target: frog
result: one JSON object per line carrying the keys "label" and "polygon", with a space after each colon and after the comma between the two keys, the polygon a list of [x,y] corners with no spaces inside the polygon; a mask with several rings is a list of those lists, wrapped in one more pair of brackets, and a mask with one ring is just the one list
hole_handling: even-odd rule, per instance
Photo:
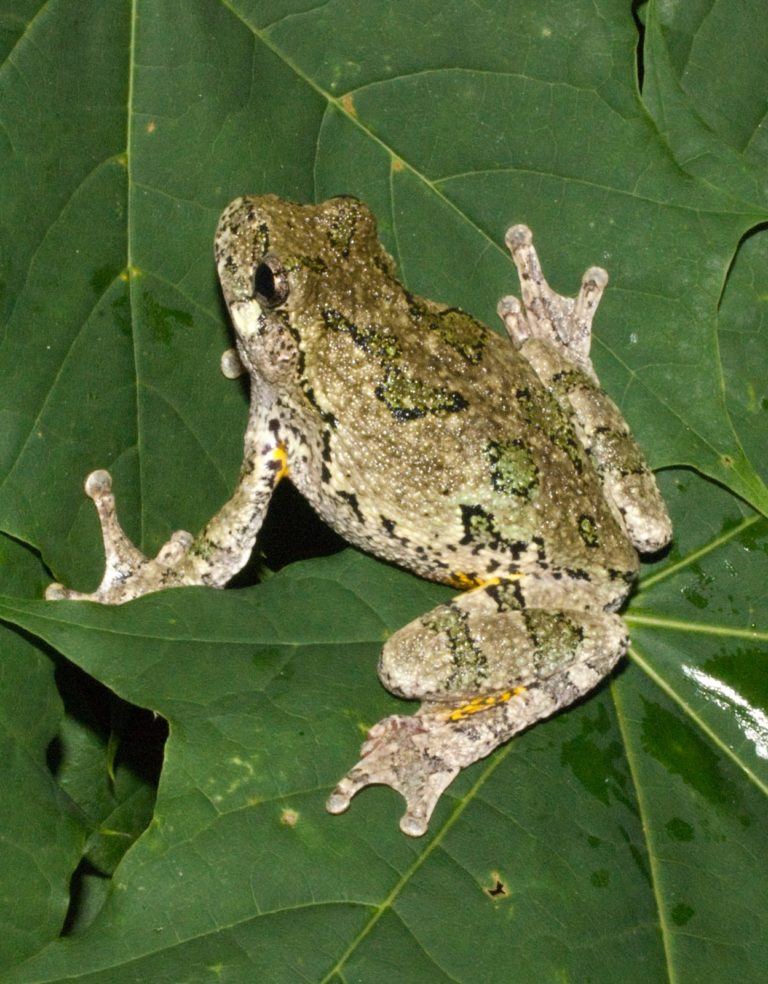
{"label": "frog", "polygon": [[558,294],[547,284],[528,226],[510,226],[504,239],[518,274],[522,300],[508,294],[497,305],[504,331],[494,330],[456,306],[424,299],[403,286],[368,206],[350,195],[306,205],[269,194],[238,197],[223,210],[215,236],[215,262],[237,344],[222,357],[222,371],[232,379],[244,374],[251,392],[242,466],[234,493],[197,536],[177,530],[153,558],[141,553],[119,526],[110,472],[97,469],[84,483],[100,519],[105,553],[105,575],[93,593],[50,584],[46,597],[120,604],[152,592],[190,584],[222,588],[249,560],[274,490],[282,480],[290,480],[324,521],[352,545],[422,577],[456,588],[458,594],[390,634],[381,650],[377,674],[387,691],[420,703],[415,713],[390,715],[370,728],[358,761],[336,785],[325,804],[331,814],[343,813],[359,790],[375,783],[389,786],[406,800],[399,827],[411,837],[424,834],[441,795],[460,771],[485,757],[521,731],[581,699],[606,679],[628,650],[628,632],[619,613],[638,575],[639,555],[658,552],[671,540],[671,522],[654,477],[619,408],[602,389],[589,356],[593,319],[608,279],[604,268],[589,267],[574,298]]}

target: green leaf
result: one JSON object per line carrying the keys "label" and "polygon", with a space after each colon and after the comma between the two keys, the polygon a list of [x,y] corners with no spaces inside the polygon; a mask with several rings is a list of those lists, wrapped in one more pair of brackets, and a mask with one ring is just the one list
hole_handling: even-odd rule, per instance
{"label": "green leaf", "polygon": [[[236,480],[247,408],[244,390],[219,376],[217,360],[231,339],[210,256],[217,215],[232,196],[271,191],[303,201],[354,193],[371,204],[408,287],[494,322],[496,300],[514,285],[502,233],[512,221],[530,224],[552,284],[569,294],[592,262],[608,267],[612,282],[598,315],[593,353],[601,379],[663,476],[675,523],[674,550],[646,575],[628,611],[634,649],[627,667],[588,701],[527,733],[461,775],[443,798],[426,839],[407,841],[396,828],[401,804],[390,789],[365,791],[342,818],[325,815],[323,798],[355,759],[366,728],[402,704],[382,691],[373,674],[382,639],[447,593],[354,553],[289,567],[259,586],[229,592],[173,591],[114,610],[40,602],[42,575],[26,548],[10,542],[0,569],[4,647],[0,709],[14,723],[4,801],[4,849],[9,851],[2,957],[17,981],[242,980],[763,980],[766,961],[766,720],[766,346],[765,21],[759,1],[641,5],[642,37],[629,0],[504,2],[236,0],[8,0],[0,14],[0,216],[0,529],[37,550],[56,578],[83,589],[98,582],[102,560],[96,523],[81,480],[95,466],[113,471],[124,526],[151,553],[176,528],[198,529],[228,496]],[[123,698],[166,717],[171,730],[152,824],[121,859],[108,832],[141,826],[152,784],[118,769],[111,787],[109,729],[93,728],[95,696],[82,716],[61,713],[50,664],[35,636]],[[66,941],[56,941],[67,907],[67,881],[84,854],[114,874],[101,911],[102,888],[88,890]],[[69,754],[55,778],[45,769],[44,752],[56,731]],[[300,541],[305,534],[290,512],[279,535]],[[49,892],[17,859],[33,852]]]}
{"label": "green leaf", "polygon": [[[69,906],[69,880],[80,858],[87,829],[82,817],[52,776],[45,759],[64,714],[54,680],[54,664],[37,641],[3,624],[0,628],[0,784],[3,792],[0,806],[0,972],[36,952],[59,933]],[[24,548],[0,536],[0,561],[5,589],[23,595],[37,595],[44,583],[38,563]]]}

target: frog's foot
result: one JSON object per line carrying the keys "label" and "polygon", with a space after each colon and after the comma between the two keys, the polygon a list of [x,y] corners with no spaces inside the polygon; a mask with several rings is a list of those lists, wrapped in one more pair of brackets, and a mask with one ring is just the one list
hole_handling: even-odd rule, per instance
{"label": "frog's foot", "polygon": [[123,531],[117,517],[111,477],[107,471],[97,470],[88,475],[85,484],[85,491],[95,504],[101,526],[105,552],[105,572],[101,583],[96,591],[91,593],[80,592],[55,583],[48,586],[44,596],[49,600],[88,600],[108,604],[120,604],[142,595],[166,587],[186,583],[179,571],[181,562],[194,538],[185,531],[176,531],[153,559],[148,558],[136,548]]}
{"label": "frog's foot", "polygon": [[608,273],[600,267],[591,267],[584,274],[578,295],[574,298],[562,296],[551,289],[543,274],[530,229],[523,224],[509,228],[504,239],[517,268],[520,281],[523,305],[512,295],[501,298],[497,310],[514,344],[519,347],[530,338],[541,338],[567,350],[569,358],[580,367],[591,370],[589,359],[592,320],[608,280]]}
{"label": "frog's foot", "polygon": [[336,786],[326,803],[327,810],[334,814],[343,813],[349,806],[352,798],[365,786],[379,784],[390,786],[404,797],[407,808],[400,821],[400,830],[409,836],[418,837],[427,831],[430,818],[441,795],[461,770],[489,754],[511,735],[552,712],[556,705],[546,687],[528,691],[521,686],[509,691],[454,702],[424,701],[414,715],[392,715],[374,725],[361,749],[361,759]]}
{"label": "frog's foot", "polygon": [[366,785],[385,784],[401,793],[407,804],[407,809],[400,821],[400,829],[406,834],[416,837],[426,833],[430,817],[441,794],[459,772],[463,764],[463,757],[450,753],[458,735],[447,725],[446,716],[419,712],[411,716],[393,715],[384,719],[370,729],[367,740],[362,747],[360,760],[337,785],[326,803],[327,810],[334,814],[342,813],[349,807],[352,797]]}

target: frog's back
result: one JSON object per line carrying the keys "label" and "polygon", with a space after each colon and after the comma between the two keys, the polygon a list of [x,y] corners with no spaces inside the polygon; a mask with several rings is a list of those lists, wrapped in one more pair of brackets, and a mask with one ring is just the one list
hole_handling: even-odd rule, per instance
{"label": "frog's back", "polygon": [[599,566],[632,573],[637,565],[635,554],[603,496],[601,484],[565,412],[510,341],[460,311],[417,298],[389,283],[388,307],[378,323],[369,313],[325,308],[321,322],[301,335],[307,341],[304,362],[308,390],[324,422],[313,476],[293,478],[324,518],[352,542],[428,577],[463,585],[482,582],[490,576],[549,567],[579,570],[596,566],[596,545],[600,548]]}

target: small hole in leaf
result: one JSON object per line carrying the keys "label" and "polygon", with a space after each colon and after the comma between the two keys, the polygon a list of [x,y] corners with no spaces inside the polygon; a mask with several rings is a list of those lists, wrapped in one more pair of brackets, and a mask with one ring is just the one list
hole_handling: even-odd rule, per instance
{"label": "small hole in leaf", "polygon": [[483,889],[490,899],[499,900],[509,896],[509,891],[506,884],[501,877],[498,872],[491,872],[491,884]]}

